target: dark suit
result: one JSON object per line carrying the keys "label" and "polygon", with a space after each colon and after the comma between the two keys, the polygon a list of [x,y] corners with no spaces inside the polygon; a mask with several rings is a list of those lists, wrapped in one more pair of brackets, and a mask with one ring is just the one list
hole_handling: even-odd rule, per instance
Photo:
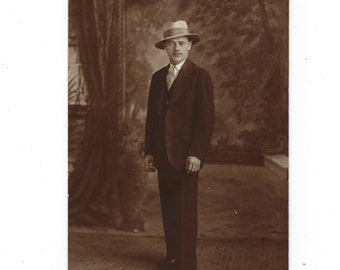
{"label": "dark suit", "polygon": [[176,79],[168,91],[166,84],[166,78],[169,65],[154,73],[152,77],[149,96],[145,135],[145,154],[153,155],[158,172],[159,185],[163,222],[167,247],[167,258],[176,258],[179,262],[179,269],[196,269],[197,208],[197,192],[198,172],[187,175],[185,171],[186,160],[187,156],[194,156],[200,159],[203,163],[204,157],[209,147],[211,135],[213,130],[214,118],[213,86],[210,76],[206,70],[196,65],[187,59],[183,65]]}

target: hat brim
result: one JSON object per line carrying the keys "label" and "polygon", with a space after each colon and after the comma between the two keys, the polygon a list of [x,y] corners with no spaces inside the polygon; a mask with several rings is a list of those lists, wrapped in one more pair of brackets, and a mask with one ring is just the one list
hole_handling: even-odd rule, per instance
{"label": "hat brim", "polygon": [[156,48],[160,49],[164,49],[165,47],[165,41],[170,39],[184,36],[188,37],[192,44],[193,45],[199,42],[200,41],[200,37],[199,35],[194,33],[189,33],[191,34],[183,35],[184,34],[178,35],[170,36],[159,41],[154,44]]}

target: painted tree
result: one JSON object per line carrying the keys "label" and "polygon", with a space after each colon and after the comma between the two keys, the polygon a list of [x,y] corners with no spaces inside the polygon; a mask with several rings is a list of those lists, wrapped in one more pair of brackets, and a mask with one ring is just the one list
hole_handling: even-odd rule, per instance
{"label": "painted tree", "polygon": [[[278,135],[287,135],[287,129],[287,1],[281,0],[256,0],[240,1],[236,0],[210,1],[197,0],[189,22],[193,25],[195,29],[200,29],[202,41],[193,52],[195,56],[199,55],[202,62],[211,71],[215,84],[217,115],[219,125],[214,133],[221,135],[231,129],[237,130],[241,145],[246,140],[254,140],[249,137],[252,133],[256,138],[259,147],[275,141]],[[248,132],[240,132],[245,129]]]}
{"label": "painted tree", "polygon": [[[149,81],[152,72],[156,69],[161,67],[160,52],[151,49],[154,42],[161,37],[163,24],[171,20],[184,19],[188,21],[190,29],[200,34],[202,39],[191,52],[191,58],[208,69],[214,80],[217,117],[213,139],[214,144],[226,137],[234,150],[236,144],[244,148],[256,142],[257,152],[264,145],[273,143],[278,135],[286,135],[287,129],[287,0],[250,0],[246,1],[230,0],[221,1],[217,0],[208,1],[198,0],[193,2],[172,0],[170,1],[129,1],[128,14],[128,67],[131,78],[128,89],[131,94],[131,118],[139,118],[141,125],[139,134],[143,134],[142,128],[145,115],[145,111]],[[225,142],[221,144],[226,146]]]}

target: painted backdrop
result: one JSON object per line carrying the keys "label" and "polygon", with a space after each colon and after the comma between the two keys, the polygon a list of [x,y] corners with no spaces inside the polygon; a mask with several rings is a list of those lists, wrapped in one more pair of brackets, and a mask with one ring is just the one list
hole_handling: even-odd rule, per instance
{"label": "painted backdrop", "polygon": [[192,60],[206,68],[212,76],[215,88],[216,122],[209,159],[216,162],[255,163],[261,163],[261,149],[266,146],[274,144],[280,135],[287,139],[288,127],[288,49],[287,45],[288,21],[288,7],[287,0],[252,0],[240,1],[236,0],[186,1],[173,0],[149,1],[127,1],[127,105],[126,110],[131,130],[135,139],[139,138],[142,144],[148,90],[151,74],[168,63],[165,51],[154,48],[153,43],[162,37],[164,24],[172,20],[184,19],[188,22],[190,30],[201,35],[201,42],[194,46],[190,56]]}
{"label": "painted backdrop", "polygon": [[[141,214],[146,178],[143,167],[144,131],[148,91],[152,73],[169,63],[165,52],[155,48],[153,44],[162,37],[164,23],[181,19],[186,20],[192,32],[200,34],[201,42],[194,46],[190,54],[190,59],[209,70],[213,80],[215,89],[216,123],[207,162],[247,164],[263,164],[263,148],[271,148],[287,155],[288,113],[288,0],[191,0],[92,0],[86,1],[70,0],[69,83],[69,222],[73,224],[117,227],[127,230],[135,229],[143,230],[143,219]],[[275,146],[279,140],[279,147]]]}

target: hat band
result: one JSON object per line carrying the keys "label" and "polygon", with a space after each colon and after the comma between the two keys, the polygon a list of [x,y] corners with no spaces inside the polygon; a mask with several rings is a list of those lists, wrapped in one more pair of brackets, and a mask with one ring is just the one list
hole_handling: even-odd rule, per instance
{"label": "hat band", "polygon": [[186,28],[173,28],[171,29],[170,29],[164,32],[164,39],[169,37],[176,36],[183,36],[190,35],[190,33],[188,29]]}

